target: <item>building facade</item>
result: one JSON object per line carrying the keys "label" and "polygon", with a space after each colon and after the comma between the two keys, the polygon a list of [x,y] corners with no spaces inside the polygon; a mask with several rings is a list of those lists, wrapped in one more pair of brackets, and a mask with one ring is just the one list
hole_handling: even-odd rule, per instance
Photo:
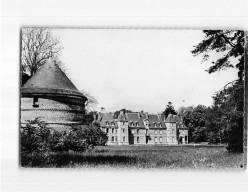
{"label": "building facade", "polygon": [[[179,144],[179,136],[183,140],[180,144],[186,144],[185,137],[188,133],[187,132],[187,128],[182,128],[182,122],[178,116],[169,115],[166,120],[162,115],[150,114],[142,112],[134,113],[126,113],[120,112],[120,113],[117,119],[114,119],[113,113],[100,112],[97,119],[100,124],[101,128],[108,136],[108,140],[107,145],[142,145],[146,144],[155,145],[172,145]],[[179,127],[181,128],[179,132]]]}

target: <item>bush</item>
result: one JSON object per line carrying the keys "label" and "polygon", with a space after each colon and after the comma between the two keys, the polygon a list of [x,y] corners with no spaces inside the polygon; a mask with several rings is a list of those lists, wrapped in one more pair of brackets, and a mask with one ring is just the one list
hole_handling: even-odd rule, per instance
{"label": "bush", "polygon": [[20,139],[21,145],[21,152],[32,152],[41,153],[48,152],[50,149],[49,144],[49,140],[51,129],[44,122],[39,119],[41,118],[37,118],[34,120],[30,120],[26,121],[28,122],[25,127],[21,127]]}
{"label": "bush", "polygon": [[50,146],[50,150],[54,152],[59,152],[68,151],[68,148],[66,148],[65,143],[64,145],[66,138],[67,140],[67,135],[66,131],[61,131],[63,132],[58,131],[54,131],[56,130],[52,131],[50,138],[49,145]]}
{"label": "bush", "polygon": [[100,130],[100,126],[97,122],[91,125],[71,126],[72,130],[64,131],[57,131],[51,128],[49,128],[47,124],[40,120],[40,118],[36,118],[35,120],[29,120],[25,127],[21,127],[20,137],[21,147],[21,152],[32,153],[36,153],[44,154],[50,152],[67,152],[70,150],[78,152],[82,152],[90,148],[100,145],[105,145],[108,139],[107,134]]}
{"label": "bush", "polygon": [[[100,146],[105,145],[108,140],[107,134],[100,129],[100,125],[97,123],[92,124],[94,125],[88,125],[72,127],[74,129],[70,133],[69,139],[70,147],[74,147],[75,149],[78,147],[87,147],[87,148],[91,147],[92,148],[96,146]],[[84,144],[81,143],[83,140]]]}

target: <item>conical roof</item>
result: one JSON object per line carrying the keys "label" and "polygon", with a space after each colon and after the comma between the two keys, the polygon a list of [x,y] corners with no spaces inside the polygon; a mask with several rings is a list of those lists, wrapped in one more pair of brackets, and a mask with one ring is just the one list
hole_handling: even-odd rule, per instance
{"label": "conical roof", "polygon": [[122,112],[124,111],[121,111],[117,119],[117,121],[123,122],[127,121],[127,120],[124,113]]}
{"label": "conical roof", "polygon": [[37,94],[53,94],[53,96],[60,95],[70,95],[85,98],[85,96],[81,93],[79,91],[60,68],[56,65],[52,59],[50,58],[23,86],[21,89],[21,92],[22,96],[29,96]]}

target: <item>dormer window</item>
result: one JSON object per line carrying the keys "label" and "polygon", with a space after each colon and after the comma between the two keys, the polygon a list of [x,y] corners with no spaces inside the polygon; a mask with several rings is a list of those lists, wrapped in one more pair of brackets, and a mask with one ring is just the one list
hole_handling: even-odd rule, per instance
{"label": "dormer window", "polygon": [[157,125],[158,124],[154,123],[154,127],[157,127]]}
{"label": "dormer window", "polygon": [[114,122],[112,122],[111,125],[114,126]]}
{"label": "dormer window", "polygon": [[34,97],[33,102],[33,107],[37,107],[38,109],[39,106],[38,101],[38,97]]}
{"label": "dormer window", "polygon": [[139,125],[140,124],[136,123],[136,127],[139,127]]}
{"label": "dormer window", "polygon": [[132,123],[132,127],[134,127],[134,123]]}
{"label": "dormer window", "polygon": [[162,124],[160,122],[159,127],[162,128]]}
{"label": "dormer window", "polygon": [[110,123],[106,121],[106,125],[108,126],[109,124]]}

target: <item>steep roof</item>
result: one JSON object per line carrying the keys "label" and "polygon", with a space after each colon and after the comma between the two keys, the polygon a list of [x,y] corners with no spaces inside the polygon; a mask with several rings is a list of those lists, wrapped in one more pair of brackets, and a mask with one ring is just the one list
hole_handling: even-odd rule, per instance
{"label": "steep roof", "polygon": [[132,127],[131,123],[134,123],[134,126],[136,122],[137,124],[138,122],[139,128],[145,128],[143,121],[144,118],[141,116],[140,117],[140,113],[126,113],[126,117],[130,127]]}
{"label": "steep roof", "polygon": [[[174,115],[170,114],[169,114],[165,121],[165,123],[176,122],[177,122],[176,119],[176,117],[174,117]],[[176,115],[175,115],[175,116],[176,116]]]}
{"label": "steep roof", "polygon": [[[163,129],[164,127],[165,129],[165,126],[163,122],[159,117],[158,115],[154,114],[148,114],[148,118],[150,126],[150,128],[160,128],[159,124],[160,125],[161,123]],[[156,127],[155,125],[156,123]]]}
{"label": "steep roof", "polygon": [[[111,127],[115,127],[116,129],[117,125],[116,121],[115,121],[113,116],[109,113],[99,113],[98,122],[99,122],[101,127],[109,127],[107,126]],[[110,125],[106,126],[107,123],[106,122],[110,123],[108,124]],[[111,123],[114,123],[114,126],[111,125]]]}
{"label": "steep roof", "polygon": [[81,93],[79,91],[75,86],[65,74],[54,62],[51,58],[47,60],[47,61],[23,86],[21,90],[22,95],[27,96],[29,96],[33,94],[52,94],[56,97],[56,94],[69,95],[75,96],[86,99],[87,101],[87,98]]}
{"label": "steep roof", "polygon": [[117,121],[123,122],[127,121],[125,114],[121,111],[117,119]]}

